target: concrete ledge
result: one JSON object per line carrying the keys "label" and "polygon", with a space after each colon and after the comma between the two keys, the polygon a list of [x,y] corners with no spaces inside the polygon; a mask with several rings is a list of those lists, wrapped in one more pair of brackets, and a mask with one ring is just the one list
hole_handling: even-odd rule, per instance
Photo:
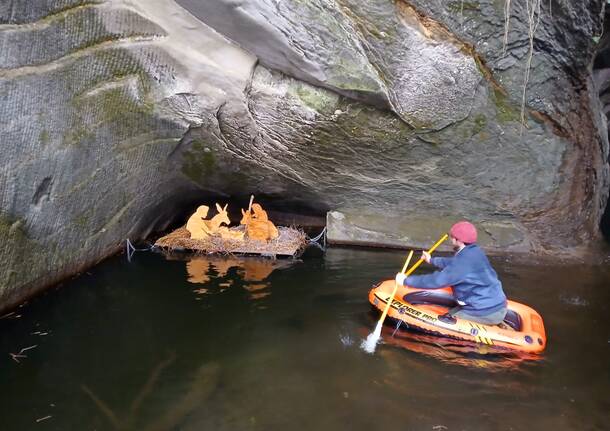
{"label": "concrete ledge", "polygon": [[[329,244],[337,244],[392,248],[428,248],[450,229],[451,225],[460,219],[452,217],[418,217],[406,215],[404,217],[392,215],[388,216],[382,216],[378,214],[354,214],[349,212],[331,211],[327,213],[327,240]],[[490,250],[528,252],[532,250],[527,237],[519,227],[513,222],[498,222],[474,221],[479,233],[479,244]],[[451,246],[448,241],[440,247],[438,251],[451,251]]]}

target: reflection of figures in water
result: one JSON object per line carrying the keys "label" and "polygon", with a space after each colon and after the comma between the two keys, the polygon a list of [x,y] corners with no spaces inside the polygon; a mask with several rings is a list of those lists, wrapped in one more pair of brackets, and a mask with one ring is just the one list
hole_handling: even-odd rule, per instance
{"label": "reflection of figures in water", "polygon": [[[196,284],[207,284],[214,278],[225,278],[231,269],[235,268],[236,273],[240,275],[244,282],[244,288],[251,293],[251,299],[259,299],[270,294],[270,291],[262,292],[269,287],[269,283],[264,281],[274,270],[287,267],[293,264],[294,260],[281,260],[251,257],[240,257],[232,256],[228,257],[212,256],[194,256],[186,262],[186,268],[188,275],[187,281]],[[221,291],[231,286],[234,280],[228,279],[219,284]],[[196,289],[193,291],[198,294],[203,294],[211,292],[209,286]]]}
{"label": "reflection of figures in water", "polygon": [[278,263],[281,261],[266,259],[244,259],[241,263],[240,273],[245,281],[262,281],[268,277],[274,270],[278,268]]}
{"label": "reflection of figures in water", "polygon": [[194,258],[186,262],[186,267],[188,275],[187,281],[191,283],[204,284],[210,281],[210,276],[208,275],[209,263],[207,260],[203,259]]}

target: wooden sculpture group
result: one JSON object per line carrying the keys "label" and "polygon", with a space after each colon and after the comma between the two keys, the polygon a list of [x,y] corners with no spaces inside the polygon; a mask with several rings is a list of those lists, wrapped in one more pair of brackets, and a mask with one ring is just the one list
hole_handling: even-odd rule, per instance
{"label": "wooden sculpture group", "polygon": [[245,225],[245,230],[231,230],[228,226],[231,222],[228,216],[227,208],[228,204],[223,207],[216,203],[217,214],[210,219],[207,219],[209,207],[205,205],[199,206],[196,211],[187,222],[186,228],[189,232],[192,239],[205,239],[212,236],[219,236],[224,239],[244,241],[244,236],[251,240],[262,241],[267,241],[278,238],[279,234],[274,224],[269,220],[267,214],[259,204],[252,204],[253,197],[251,197],[249,207],[247,211],[241,210],[242,214],[242,218],[239,225]]}

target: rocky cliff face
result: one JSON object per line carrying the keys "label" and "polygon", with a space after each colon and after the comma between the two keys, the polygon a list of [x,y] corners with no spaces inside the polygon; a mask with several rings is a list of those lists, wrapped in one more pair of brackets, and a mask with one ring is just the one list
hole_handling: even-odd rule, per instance
{"label": "rocky cliff face", "polygon": [[608,194],[606,124],[591,77],[591,66],[602,24],[603,0],[542,3],[526,97],[526,125],[520,123],[520,104],[529,43],[526,3],[513,1],[507,49],[503,53],[504,1],[384,0],[239,1],[167,0],[23,0],[0,3],[0,118],[3,155],[0,168],[0,307],[9,307],[31,293],[110,254],[124,238],[142,238],[172,222],[179,211],[209,196],[228,197],[257,193],[287,205],[303,205],[321,213],[331,210],[329,221],[337,241],[402,245],[424,245],[458,218],[466,217],[480,224],[487,246],[528,251],[580,247],[598,238],[598,225]]}
{"label": "rocky cliff face", "polygon": [[[593,67],[593,76],[596,88],[599,95],[599,101],[601,110],[606,121],[606,130],[608,130],[608,116],[610,113],[610,9],[606,8],[604,15],[604,24],[601,38],[599,35],[595,37],[598,47]],[[601,221],[601,230],[606,238],[610,238],[610,207],[607,203],[604,214]]]}

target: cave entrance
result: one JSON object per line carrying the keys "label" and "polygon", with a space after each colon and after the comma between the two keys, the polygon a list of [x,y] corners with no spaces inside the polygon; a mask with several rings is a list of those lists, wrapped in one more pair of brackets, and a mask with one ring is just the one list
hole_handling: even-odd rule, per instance
{"label": "cave entrance", "polygon": [[[251,195],[241,195],[223,196],[217,194],[191,190],[181,194],[182,198],[175,201],[165,202],[163,206],[165,210],[164,217],[160,217],[154,229],[157,237],[185,225],[191,215],[195,213],[199,205],[207,205],[210,209],[210,216],[216,214],[215,204],[228,205],[228,216],[231,221],[231,225],[238,224],[242,216],[241,210],[248,207]],[[313,208],[302,203],[262,194],[254,194],[254,202],[259,203],[267,212],[270,219],[277,225],[298,227],[310,235],[319,231],[326,226],[326,208]]]}

